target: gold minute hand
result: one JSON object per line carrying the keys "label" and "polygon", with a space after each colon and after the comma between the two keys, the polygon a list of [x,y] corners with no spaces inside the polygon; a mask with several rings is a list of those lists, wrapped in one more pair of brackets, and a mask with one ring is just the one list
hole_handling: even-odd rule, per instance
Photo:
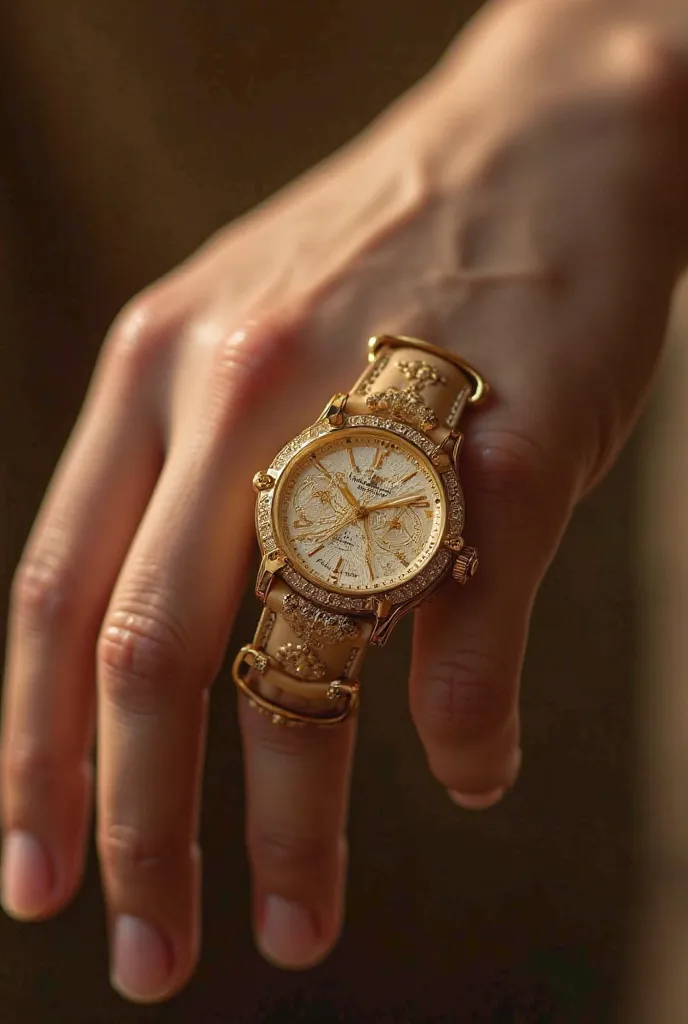
{"label": "gold minute hand", "polygon": [[369,515],[363,516],[363,524],[365,540],[365,557],[370,576],[371,582],[374,580],[374,564],[373,539],[371,533],[371,525]]}
{"label": "gold minute hand", "polygon": [[365,506],[363,510],[366,514],[375,511],[415,504],[428,504],[427,496],[422,494],[414,494],[405,496],[398,498],[376,503],[369,506]]}

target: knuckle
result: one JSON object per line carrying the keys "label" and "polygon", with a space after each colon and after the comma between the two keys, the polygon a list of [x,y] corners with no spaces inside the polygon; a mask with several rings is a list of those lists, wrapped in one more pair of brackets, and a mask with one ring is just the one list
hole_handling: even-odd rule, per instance
{"label": "knuckle", "polygon": [[54,752],[35,742],[24,742],[19,744],[10,744],[2,755],[3,769],[6,782],[12,791],[38,793],[49,793],[53,791],[64,770],[63,760]]}
{"label": "knuckle", "polygon": [[50,546],[42,545],[26,555],[18,567],[13,580],[11,601],[12,607],[18,619],[32,631],[45,631],[58,628],[72,617],[76,604],[76,589],[62,558]]}
{"label": "knuckle", "polygon": [[280,378],[288,363],[288,358],[294,355],[295,344],[300,335],[299,323],[296,318],[284,316],[265,317],[231,331],[219,333],[211,347],[211,356],[204,398],[206,423],[212,433],[222,438],[235,429],[237,422],[263,394],[274,390],[273,381]]}
{"label": "knuckle", "polygon": [[334,843],[318,836],[299,835],[284,831],[264,830],[250,833],[247,844],[251,860],[263,870],[268,870],[276,875],[288,878],[301,877],[317,877],[324,874],[336,851]]}
{"label": "knuckle", "polygon": [[428,726],[434,738],[442,744],[454,744],[458,741],[470,743],[498,730],[511,713],[514,696],[511,684],[512,675],[505,666],[500,666],[491,654],[477,647],[466,646],[440,662],[434,667],[430,680],[427,702]]}
{"label": "knuckle", "polygon": [[472,438],[466,452],[464,465],[473,489],[484,495],[512,504],[516,502],[529,502],[541,496],[552,474],[552,461],[541,445],[526,434],[515,430],[502,430],[483,433]]}
{"label": "knuckle", "polygon": [[121,710],[137,714],[156,714],[169,702],[171,690],[188,676],[190,646],[185,629],[159,608],[119,608],[113,612],[104,626],[98,644],[98,658],[103,671],[103,683],[107,699]]}
{"label": "knuckle", "polygon": [[186,837],[181,838],[149,839],[132,826],[112,823],[103,828],[97,835],[97,845],[99,858],[104,871],[110,876],[127,878],[135,875],[150,874],[173,873],[198,855],[197,847],[193,839]]}
{"label": "knuckle", "polygon": [[110,330],[107,343],[109,357],[121,363],[131,373],[138,376],[168,348],[183,322],[184,314],[180,307],[180,303],[169,288],[157,285],[134,297],[119,313]]}
{"label": "knuckle", "polygon": [[349,729],[345,723],[336,729],[307,727],[302,729],[293,729],[274,726],[269,717],[253,713],[247,714],[244,727],[252,742],[259,747],[262,755],[286,766],[286,770],[298,770],[314,763],[330,762],[343,754],[349,742]]}
{"label": "knuckle", "polygon": [[674,105],[677,99],[685,101],[688,79],[684,62],[676,46],[654,29],[645,25],[632,23],[620,26],[610,35],[608,49],[609,65],[613,78],[621,83],[623,97],[631,109],[645,109]]}

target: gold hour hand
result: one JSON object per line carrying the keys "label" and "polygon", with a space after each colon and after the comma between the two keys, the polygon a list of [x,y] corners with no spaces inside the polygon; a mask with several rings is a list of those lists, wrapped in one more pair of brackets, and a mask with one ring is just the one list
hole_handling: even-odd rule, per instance
{"label": "gold hour hand", "polygon": [[359,518],[358,514],[350,513],[345,516],[332,526],[324,530],[318,530],[300,534],[297,539],[300,540],[313,540],[325,543],[334,537],[338,532],[354,522]]}
{"label": "gold hour hand", "polygon": [[338,474],[334,479],[336,485],[346,500],[355,510],[360,511],[362,507],[344,480],[340,479]]}

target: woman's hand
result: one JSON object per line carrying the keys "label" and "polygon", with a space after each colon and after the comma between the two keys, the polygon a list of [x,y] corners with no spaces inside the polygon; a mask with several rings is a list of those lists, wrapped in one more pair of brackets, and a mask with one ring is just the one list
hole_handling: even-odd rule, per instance
{"label": "woman's hand", "polygon": [[[254,545],[251,475],[361,371],[366,337],[384,331],[418,335],[463,355],[491,380],[494,400],[467,423],[462,472],[469,508],[469,538],[481,549],[481,572],[465,595],[447,587],[417,617],[410,706],[435,777],[464,807],[488,806],[515,782],[519,762],[518,683],[532,602],[576,502],[609,467],[635,422],[657,361],[684,240],[685,91],[677,60],[642,25],[602,19],[598,3],[525,0],[489,6],[433,73],[350,146],[235,225],[125,309],[104,345],[86,403],[33,528],[13,586],[3,725],[4,904],[18,918],[39,919],[55,913],[71,899],[80,883],[91,796],[90,751],[98,724],[98,845],[112,938],[114,984],[133,1000],[167,998],[190,977],[198,951],[200,858],[196,839],[208,689],[220,665]],[[346,859],[345,820],[354,726],[325,731],[277,730],[240,701],[248,797],[247,845],[252,866],[256,939],[267,957],[284,966],[307,967],[330,951],[340,928]]]}

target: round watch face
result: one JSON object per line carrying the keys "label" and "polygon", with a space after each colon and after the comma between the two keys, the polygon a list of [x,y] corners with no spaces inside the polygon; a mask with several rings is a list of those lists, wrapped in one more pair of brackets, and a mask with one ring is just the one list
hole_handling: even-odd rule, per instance
{"label": "round watch face", "polygon": [[385,432],[362,428],[338,432],[311,445],[289,467],[278,484],[274,515],[277,536],[294,568],[312,581],[333,590],[370,594],[400,585],[420,571],[432,557],[440,544],[445,524],[445,498],[440,480],[427,459],[409,444]]}

